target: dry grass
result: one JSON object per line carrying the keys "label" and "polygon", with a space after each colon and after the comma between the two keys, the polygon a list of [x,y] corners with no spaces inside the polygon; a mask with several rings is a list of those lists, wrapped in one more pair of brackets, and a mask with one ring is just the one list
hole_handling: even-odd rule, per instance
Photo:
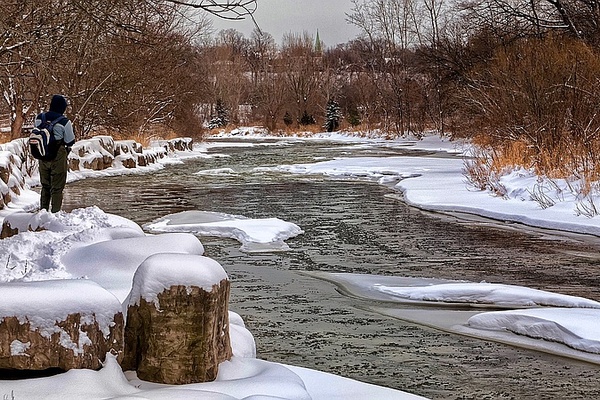
{"label": "dry grass", "polygon": [[562,141],[552,149],[537,150],[536,146],[523,140],[493,145],[485,144],[484,140],[476,138],[473,142],[480,150],[474,158],[485,158],[483,162],[490,165],[490,172],[497,173],[519,167],[533,170],[536,174],[545,176],[551,179],[558,179],[574,177],[591,181],[600,180],[600,139],[586,144],[569,141]]}
{"label": "dry grass", "polygon": [[[522,141],[510,142],[502,146],[493,147],[486,145],[486,141],[479,138],[473,154],[473,158],[465,162],[465,176],[470,185],[480,190],[487,190],[499,196],[505,196],[507,192],[505,187],[500,183],[500,178],[517,168],[524,167],[534,172],[540,177],[538,182],[529,191],[530,198],[539,204],[542,209],[552,207],[558,202],[564,201],[564,193],[571,193],[577,200],[575,211],[577,214],[592,218],[600,214],[600,206],[595,205],[600,194],[600,163],[597,155],[600,154],[600,140],[596,140],[586,145],[569,141],[564,141],[551,152],[547,151],[536,152],[534,146]],[[567,188],[557,185],[558,181],[567,182]]]}
{"label": "dry grass", "polygon": [[[498,178],[520,166],[532,171],[547,181],[563,179],[573,183],[569,189],[581,202],[577,212],[586,215],[596,215],[598,211],[594,204],[594,198],[600,191],[600,110],[600,52],[583,43],[559,38],[547,38],[542,40],[534,39],[523,40],[498,50],[487,64],[473,69],[471,87],[463,93],[471,126],[482,132],[473,141],[479,149],[473,160],[465,164],[466,176],[473,186],[502,195],[503,191]],[[551,199],[546,194],[553,188],[537,187],[529,195],[544,208],[551,207],[557,199]]]}

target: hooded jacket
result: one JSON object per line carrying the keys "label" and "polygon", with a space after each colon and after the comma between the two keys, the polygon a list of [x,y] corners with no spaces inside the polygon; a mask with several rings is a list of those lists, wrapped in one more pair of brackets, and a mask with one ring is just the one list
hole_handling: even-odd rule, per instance
{"label": "hooded jacket", "polygon": [[[45,114],[46,120],[53,121],[62,116],[64,117],[57,122],[54,127],[53,134],[57,140],[62,140],[67,147],[71,147],[75,142],[74,130],[71,122],[64,114],[68,105],[66,99],[61,95],[54,95],[51,100],[49,110]],[[42,122],[42,114],[38,114],[34,123],[36,127],[40,126]]]}

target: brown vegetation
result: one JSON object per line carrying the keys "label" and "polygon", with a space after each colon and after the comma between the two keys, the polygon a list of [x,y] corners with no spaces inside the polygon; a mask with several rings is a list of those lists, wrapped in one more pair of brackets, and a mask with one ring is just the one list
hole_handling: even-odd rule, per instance
{"label": "brown vegetation", "polygon": [[600,120],[598,104],[600,104],[600,55],[596,48],[579,40],[551,36],[540,39],[536,38],[523,39],[496,49],[485,65],[479,65],[471,70],[468,75],[469,83],[462,94],[463,111],[470,126],[464,130],[476,134],[483,147],[487,148],[496,169],[517,165],[532,168],[539,174],[553,178],[573,176],[596,180],[600,175],[600,169],[597,163],[600,146]]}

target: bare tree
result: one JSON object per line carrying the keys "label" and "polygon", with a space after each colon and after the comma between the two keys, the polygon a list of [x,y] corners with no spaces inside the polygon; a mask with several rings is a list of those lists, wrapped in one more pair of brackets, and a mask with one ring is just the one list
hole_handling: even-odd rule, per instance
{"label": "bare tree", "polygon": [[[191,0],[187,1],[183,0],[163,0],[165,1],[174,4],[203,10],[224,19],[240,20],[246,18],[253,18],[253,15],[257,7],[257,0],[221,0],[217,1],[213,0]],[[149,1],[161,1],[159,0],[146,0]]]}
{"label": "bare tree", "polygon": [[[178,79],[179,71],[198,76],[186,67],[193,64],[197,52],[192,49],[189,10],[197,10],[232,19],[251,18],[256,6],[256,1],[238,1],[116,0],[108,2],[97,0],[7,0],[0,3],[0,89],[2,93],[3,110],[8,111],[12,137],[19,136],[25,121],[44,106],[50,93],[64,93],[69,99],[78,134],[84,134],[95,125],[103,124],[108,128],[128,125],[141,127],[158,122],[167,123],[177,120],[176,109],[181,114],[193,115],[189,110],[183,111],[179,99],[198,99],[198,92],[206,88],[201,86],[192,89],[193,80]],[[179,54],[184,47],[189,54],[175,61],[167,60],[169,54]],[[116,113],[137,118],[117,120]],[[130,85],[118,86],[128,80]],[[202,27],[205,20],[197,19]],[[132,112],[137,108],[146,112]],[[124,99],[132,102],[125,106]]]}
{"label": "bare tree", "polygon": [[463,9],[468,10],[470,20],[479,26],[494,30],[502,35],[533,35],[540,36],[550,31],[563,32],[580,39],[596,44],[600,44],[600,3],[595,0],[520,0],[516,1],[510,0],[476,0],[462,2]]}
{"label": "bare tree", "polygon": [[[59,46],[63,41],[64,28],[60,23],[63,19],[59,10],[53,8],[44,0],[33,0],[29,2],[22,2],[15,0],[8,0],[0,4],[0,87],[4,104],[9,111],[9,120],[11,128],[11,139],[20,136],[22,127],[31,111],[38,108],[38,97],[44,87],[44,83],[51,80],[52,67],[56,60],[58,50],[55,45]],[[58,24],[52,27],[48,21],[54,21]]]}
{"label": "bare tree", "polygon": [[212,84],[210,99],[211,104],[216,106],[217,101],[221,101],[228,110],[229,118],[230,122],[238,123],[245,116],[240,113],[240,107],[247,103],[249,97],[250,87],[250,79],[246,73],[249,68],[246,57],[250,44],[249,40],[245,38],[243,34],[234,29],[228,29],[219,32],[217,40],[211,48],[208,56],[211,61],[209,67]]}
{"label": "bare tree", "polygon": [[255,29],[252,33],[247,50],[246,61],[251,70],[252,77],[251,100],[254,107],[255,114],[261,119],[265,127],[272,131],[276,130],[278,120],[282,117],[288,97],[287,87],[285,83],[284,74],[276,70],[276,66],[279,55],[275,41],[269,33]]}
{"label": "bare tree", "polygon": [[279,72],[283,74],[290,96],[290,100],[295,108],[294,113],[298,121],[305,117],[304,123],[311,122],[315,114],[319,113],[319,83],[321,75],[320,72],[320,59],[319,55],[315,53],[313,45],[314,39],[305,32],[302,34],[289,34],[284,36],[281,54],[280,68]]}
{"label": "bare tree", "polygon": [[[382,112],[383,122],[392,121],[394,130],[397,134],[403,134],[413,128],[411,111],[409,100],[412,96],[411,90],[413,86],[410,81],[415,74],[411,50],[420,43],[422,31],[418,21],[422,19],[417,17],[417,5],[416,0],[378,0],[370,2],[354,0],[354,6],[352,13],[348,14],[348,21],[359,27],[369,42],[373,52],[377,55],[378,61],[372,65],[371,75],[372,79],[378,81],[377,86],[380,92],[380,96],[385,99]],[[385,122],[384,128],[389,130],[390,126]]]}

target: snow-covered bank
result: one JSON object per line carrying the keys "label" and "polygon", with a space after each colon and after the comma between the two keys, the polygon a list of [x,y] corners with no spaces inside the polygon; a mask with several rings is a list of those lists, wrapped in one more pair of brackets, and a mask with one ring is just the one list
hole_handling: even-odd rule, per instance
{"label": "snow-covered bank", "polygon": [[[354,296],[366,299],[402,304],[403,308],[385,307],[373,307],[375,311],[401,319],[457,333],[500,341],[600,364],[600,336],[595,326],[600,316],[600,302],[588,299],[511,285],[403,277],[334,273],[310,272],[309,275],[335,283],[344,291]],[[454,310],[466,306],[473,307],[472,311]],[[490,308],[503,308],[503,311],[485,311]],[[411,310],[411,305],[420,307]]]}
{"label": "snow-covered bank", "polygon": [[[409,157],[405,156],[381,157],[352,157],[302,164],[281,165],[267,170],[306,175],[316,174],[341,179],[367,179],[394,188],[400,192],[407,203],[425,210],[443,212],[456,212],[475,215],[503,222],[513,222],[539,228],[600,236],[600,215],[590,218],[584,210],[585,202],[596,201],[600,194],[594,194],[586,200],[582,200],[573,189],[578,183],[573,181],[556,179],[552,180],[538,176],[527,170],[519,169],[499,179],[507,194],[503,198],[495,193],[479,190],[470,185],[464,171],[466,158],[470,153],[469,144],[461,141],[452,141],[447,138],[431,135],[421,139],[401,138],[393,140],[369,139],[358,136],[320,134],[317,138],[306,138],[302,140],[330,140],[341,141],[355,148],[393,147],[449,154],[445,158],[438,155]],[[548,201],[542,206],[539,201],[542,195]],[[249,140],[253,136],[242,136]]]}
{"label": "snow-covered bank", "polygon": [[[480,190],[470,185],[464,171],[466,158],[471,153],[469,142],[453,141],[448,138],[433,134],[418,138],[410,137],[386,140],[380,136],[343,133],[323,133],[307,136],[277,137],[249,128],[241,128],[231,133],[217,135],[218,141],[208,144],[215,147],[239,146],[246,142],[249,147],[256,141],[276,140],[281,143],[304,141],[333,141],[346,144],[355,149],[379,148],[383,147],[421,150],[438,153],[430,156],[401,157],[352,157],[302,164],[293,164],[261,168],[256,172],[273,171],[304,175],[317,174],[342,179],[366,179],[393,187],[402,193],[404,201],[416,207],[432,211],[465,213],[492,219],[502,222],[514,222],[538,228],[600,236],[600,215],[590,218],[585,211],[587,201],[596,201],[600,194],[594,193],[587,199],[583,199],[577,193],[578,182],[573,180],[549,179],[524,169],[518,169],[498,179],[506,194],[502,197],[494,193]],[[541,197],[547,201],[540,202]],[[438,154],[449,154],[445,157]],[[228,138],[234,142],[227,142]]]}
{"label": "snow-covered bank", "polygon": [[[99,136],[76,142],[68,158],[69,168],[67,183],[91,177],[112,176],[153,172],[162,168],[165,164],[178,163],[187,158],[206,156],[204,148],[197,152],[193,148],[193,140],[189,138],[180,138],[153,142],[151,146],[147,148],[132,140],[125,140],[115,141],[111,136]],[[26,139],[22,138],[0,145],[0,225],[5,215],[24,210],[31,211],[39,208],[39,195],[30,188],[40,185],[37,161],[28,156],[28,152]]]}

